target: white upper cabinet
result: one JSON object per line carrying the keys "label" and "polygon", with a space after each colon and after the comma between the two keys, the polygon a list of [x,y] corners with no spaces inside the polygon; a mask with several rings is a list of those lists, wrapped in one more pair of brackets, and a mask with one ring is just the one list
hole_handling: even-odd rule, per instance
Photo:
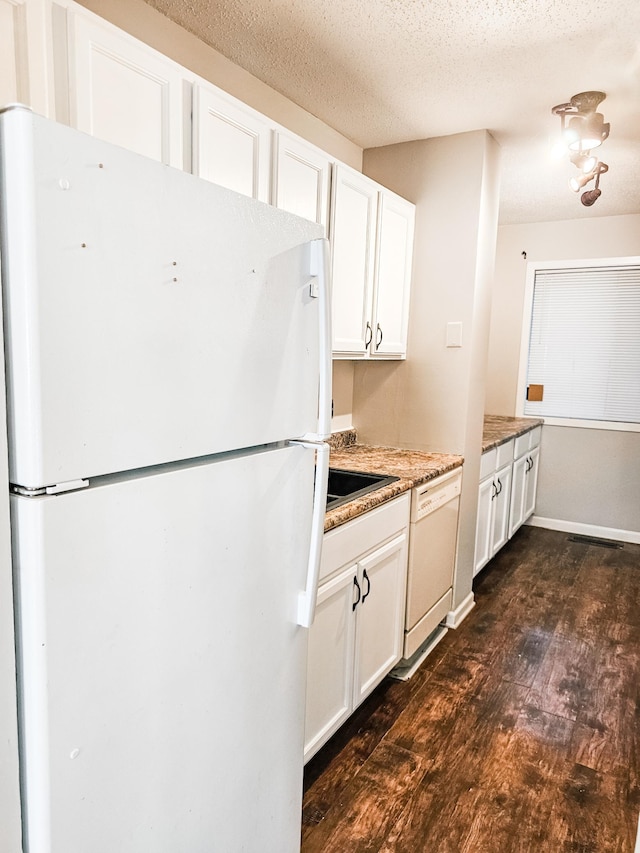
{"label": "white upper cabinet", "polygon": [[47,39],[45,4],[44,0],[0,0],[0,106],[18,102],[28,105],[38,113],[46,116],[50,116],[50,96],[51,78],[49,62],[51,56],[50,43]]}
{"label": "white upper cabinet", "polygon": [[185,78],[183,71],[178,65],[143,43],[96,17],[70,8],[68,12],[68,35],[69,119],[72,126],[105,140],[177,168],[183,168],[183,122],[182,89]]}
{"label": "white upper cabinet", "polygon": [[414,235],[415,205],[385,189],[381,189],[379,196],[377,246],[375,274],[375,298],[372,324],[374,335],[370,345],[371,355],[379,358],[405,356],[406,352]]}
{"label": "white upper cabinet", "polygon": [[26,16],[26,8],[25,3],[11,0],[0,0],[0,105],[15,102],[29,103],[28,61],[27,56],[26,33],[23,20]]}
{"label": "white upper cabinet", "polygon": [[372,340],[373,334],[371,304],[373,294],[378,190],[377,185],[361,174],[340,164],[335,167],[332,201],[331,236],[332,254],[332,304],[333,352],[354,357],[363,356]]}
{"label": "white upper cabinet", "polygon": [[270,201],[270,181],[272,125],[265,117],[214,87],[196,82],[193,95],[193,137],[192,166],[194,174],[227,188],[267,203]]}
{"label": "white upper cabinet", "polygon": [[323,225],[327,232],[332,159],[314,146],[298,138],[283,132],[276,132],[275,137],[275,147],[272,203],[277,207]]}
{"label": "white upper cabinet", "polygon": [[414,205],[361,174],[343,165],[338,165],[335,170],[331,228],[333,253],[332,259],[333,341],[334,356],[340,358],[405,358],[406,352],[415,209]]}
{"label": "white upper cabinet", "polygon": [[322,225],[332,244],[332,312],[334,357],[352,359],[405,359],[406,353],[415,206],[345,164],[336,163],[333,157],[72,0],[0,0],[0,104],[21,101],[40,113],[102,139],[249,196]]}

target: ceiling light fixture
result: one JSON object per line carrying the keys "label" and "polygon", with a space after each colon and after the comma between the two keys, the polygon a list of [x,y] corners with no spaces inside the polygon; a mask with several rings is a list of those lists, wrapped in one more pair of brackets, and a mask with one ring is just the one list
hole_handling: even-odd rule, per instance
{"label": "ceiling light fixture", "polygon": [[599,188],[599,183],[600,175],[608,171],[608,165],[600,162],[595,172],[596,182],[594,188],[583,193],[581,197],[581,201],[584,206],[592,206],[601,194],[601,190]]}
{"label": "ceiling light fixture", "polygon": [[609,136],[610,124],[604,122],[604,116],[596,110],[606,96],[604,92],[590,91],[574,95],[568,103],[560,104],[552,108],[552,113],[560,116],[562,142],[569,155],[570,160],[583,174],[570,179],[569,186],[575,193],[595,178],[596,182],[595,188],[584,193],[580,198],[584,206],[591,206],[601,194],[599,187],[599,176],[608,170],[607,164],[598,162],[598,158],[591,153],[592,149],[599,147]]}

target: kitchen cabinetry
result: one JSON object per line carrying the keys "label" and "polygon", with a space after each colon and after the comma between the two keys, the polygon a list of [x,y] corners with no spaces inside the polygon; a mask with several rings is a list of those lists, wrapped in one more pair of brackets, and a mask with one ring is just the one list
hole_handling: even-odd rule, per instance
{"label": "kitchen cabinetry", "polygon": [[506,542],[508,538],[514,441],[511,440],[483,454],[481,461],[481,479],[479,489],[474,568],[474,576]]}
{"label": "kitchen cabinetry", "polygon": [[374,331],[369,350],[371,358],[398,358],[406,356],[410,290],[414,236],[415,207],[412,203],[381,187],[379,192],[377,246],[372,327]]}
{"label": "kitchen cabinetry", "polygon": [[474,575],[478,573],[534,511],[535,503],[541,429],[539,426],[482,454],[478,500],[474,565]]}
{"label": "kitchen cabinetry", "polygon": [[29,96],[28,63],[28,55],[24,22],[26,15],[26,3],[12,0],[0,0],[0,105],[18,101],[28,104]]}
{"label": "kitchen cabinetry", "polygon": [[37,112],[46,116],[50,115],[49,93],[50,81],[48,62],[51,54],[46,37],[44,0],[0,0],[0,106],[18,102],[31,106]]}
{"label": "kitchen cabinetry", "polygon": [[406,587],[409,496],[405,494],[386,504],[325,534],[315,620],[309,635],[305,740],[305,760],[309,759],[333,734],[401,658]]}
{"label": "kitchen cabinetry", "polygon": [[331,170],[332,162],[330,157],[319,149],[299,138],[279,130],[275,135],[275,147],[273,177],[273,192],[272,203],[277,207],[323,225],[327,234]]}
{"label": "kitchen cabinetry", "polygon": [[94,15],[70,7],[66,12],[68,29],[68,110],[71,126],[110,142],[178,168],[183,168],[183,111],[182,92],[184,77],[181,67],[156,51]]}
{"label": "kitchen cabinetry", "polygon": [[515,439],[515,445],[513,469],[513,485],[510,509],[509,536],[512,536],[515,532],[533,512],[535,507],[539,461],[539,447],[542,428],[538,427]]}
{"label": "kitchen cabinetry", "polygon": [[214,87],[203,83],[195,83],[193,93],[193,128],[192,169],[194,174],[235,191],[266,203],[270,202],[271,141],[272,135],[271,125],[265,117]]}
{"label": "kitchen cabinetry", "polygon": [[413,205],[365,176],[339,163],[334,174],[331,217],[334,357],[351,358],[403,358],[406,354],[407,332],[415,210]]}
{"label": "kitchen cabinetry", "polygon": [[336,358],[398,359],[406,357],[408,319],[415,211],[414,205],[344,164],[335,165],[332,157],[105,20],[70,0],[0,0],[0,103],[19,100],[31,104],[35,110],[98,137],[199,176],[321,224],[332,241],[334,352]]}

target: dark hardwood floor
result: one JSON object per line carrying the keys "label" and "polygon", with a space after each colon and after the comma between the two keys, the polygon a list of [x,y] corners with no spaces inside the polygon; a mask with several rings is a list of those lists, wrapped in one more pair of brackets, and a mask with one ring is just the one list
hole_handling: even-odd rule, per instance
{"label": "dark hardwood floor", "polygon": [[570,541],[567,534],[524,526],[475,580],[476,606],[457,631],[450,631],[409,683],[386,680],[306,767],[302,853],[534,853],[634,853],[640,801],[640,544],[614,550]]}

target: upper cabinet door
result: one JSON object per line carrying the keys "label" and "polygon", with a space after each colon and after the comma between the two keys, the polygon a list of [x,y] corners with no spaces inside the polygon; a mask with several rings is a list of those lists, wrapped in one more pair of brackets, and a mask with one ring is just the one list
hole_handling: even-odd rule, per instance
{"label": "upper cabinet door", "polygon": [[50,106],[49,89],[51,85],[48,63],[50,55],[50,42],[47,36],[45,4],[36,0],[0,0],[0,106],[18,102],[27,105],[40,114],[50,117]]}
{"label": "upper cabinet door", "polygon": [[266,118],[217,89],[199,83],[194,85],[193,120],[193,172],[198,176],[245,195],[269,204],[270,196],[271,143],[272,129]]}
{"label": "upper cabinet door", "polygon": [[177,168],[183,168],[182,140],[183,136],[182,87],[184,78],[179,66],[138,40],[95,17],[69,10],[69,105],[71,125],[87,133]]}
{"label": "upper cabinet door", "polygon": [[13,2],[13,0],[0,0],[0,106],[13,102],[29,103],[29,91],[27,49],[25,34],[24,21],[26,14],[26,6],[24,2]]}
{"label": "upper cabinet door", "polygon": [[277,207],[323,225],[327,234],[331,165],[332,161],[327,154],[298,138],[279,131],[276,135],[276,149],[274,159],[274,184],[273,203]]}
{"label": "upper cabinet door", "polygon": [[343,165],[337,165],[335,169],[331,229],[332,241],[332,302],[333,348],[334,354],[353,358],[364,357],[373,335],[370,310],[374,280],[376,221],[378,197],[378,185],[363,175]]}
{"label": "upper cabinet door", "polygon": [[415,213],[415,205],[387,190],[380,191],[375,285],[374,290],[375,296],[373,318],[373,337],[370,348],[371,356],[377,358],[406,356]]}

